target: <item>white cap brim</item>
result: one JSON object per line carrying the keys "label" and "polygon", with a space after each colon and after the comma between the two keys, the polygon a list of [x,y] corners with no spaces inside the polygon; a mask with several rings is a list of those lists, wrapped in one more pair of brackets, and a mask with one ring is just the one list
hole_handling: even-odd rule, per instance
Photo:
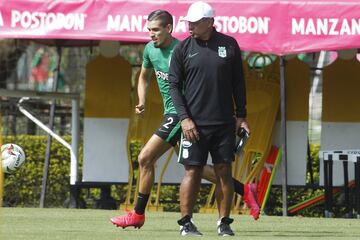
{"label": "white cap brim", "polygon": [[204,17],[196,17],[190,16],[186,16],[179,21],[181,21],[196,22],[202,19]]}

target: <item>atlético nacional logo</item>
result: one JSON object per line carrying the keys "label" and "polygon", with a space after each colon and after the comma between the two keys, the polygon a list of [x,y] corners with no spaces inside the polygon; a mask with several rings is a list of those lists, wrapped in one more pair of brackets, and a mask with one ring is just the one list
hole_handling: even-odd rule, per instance
{"label": "atl\u00e9tico nacional logo", "polygon": [[226,47],[222,46],[219,46],[218,49],[218,55],[223,58],[225,58],[227,55]]}
{"label": "atl\u00e9tico nacional logo", "polygon": [[190,141],[184,140],[182,142],[182,156],[185,160],[186,159],[189,157],[189,149],[192,145],[192,143]]}

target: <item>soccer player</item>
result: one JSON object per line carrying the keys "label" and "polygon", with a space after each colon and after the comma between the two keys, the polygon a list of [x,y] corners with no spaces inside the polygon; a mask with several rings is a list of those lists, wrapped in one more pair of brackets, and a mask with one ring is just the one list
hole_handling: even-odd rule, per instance
{"label": "soccer player", "polygon": [[185,174],[180,187],[180,206],[182,218],[178,221],[181,235],[202,235],[197,229],[192,219],[193,210],[199,190],[203,168],[207,163],[208,153],[211,154],[217,181],[217,189],[216,193],[219,216],[217,224],[217,231],[219,236],[233,236],[234,233],[229,225],[234,221],[230,217],[231,206],[234,190],[231,166],[234,156],[235,133],[242,128],[249,131],[246,119],[246,99],[245,82],[242,68],[241,51],[235,39],[219,32],[214,27],[214,10],[209,4],[199,1],[190,5],[187,15],[184,20],[188,22],[190,36],[177,45],[174,50],[171,62],[169,79],[171,96],[181,122],[183,136],[181,140],[179,156],[180,162],[185,166]]}
{"label": "soccer player", "polygon": [[[158,130],[152,136],[145,145],[138,156],[140,176],[138,199],[134,210],[125,215],[111,218],[111,222],[119,227],[125,228],[131,226],[138,228],[143,226],[145,219],[145,210],[154,180],[154,164],[162,154],[172,147],[175,147],[180,138],[181,130],[179,118],[173,104],[170,94],[168,78],[169,70],[169,65],[173,50],[180,41],[172,37],[173,23],[173,18],[169,12],[162,10],[157,10],[149,14],[147,24],[151,40],[145,47],[143,55],[143,62],[138,82],[138,95],[139,101],[135,108],[136,113],[142,115],[145,110],[145,102],[147,85],[150,80],[153,69],[155,70],[156,77],[164,105],[164,120]],[[257,202],[256,187],[254,184],[243,184],[238,181],[233,179],[236,192],[244,196],[245,201],[252,210],[254,219],[259,218],[259,206]],[[213,168],[209,165],[204,167],[203,177],[209,181],[216,182],[216,177]]]}

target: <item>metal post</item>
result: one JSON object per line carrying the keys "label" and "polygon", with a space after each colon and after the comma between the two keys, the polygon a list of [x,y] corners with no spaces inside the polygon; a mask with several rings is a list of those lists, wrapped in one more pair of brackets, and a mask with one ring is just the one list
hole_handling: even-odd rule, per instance
{"label": "metal post", "polygon": [[285,59],[282,55],[280,58],[280,77],[281,99],[281,137],[282,159],[282,163],[281,167],[283,175],[282,178],[282,192],[283,212],[283,216],[287,216],[288,212],[287,211],[288,207],[287,206],[287,143],[287,135],[286,130],[287,132],[286,121],[286,89],[285,80],[286,82],[285,75],[285,67],[286,63]]}
{"label": "metal post", "polygon": [[80,134],[79,123],[79,113],[80,109],[79,104],[79,99],[75,99],[73,100],[72,101],[72,130],[71,128],[72,136],[72,141],[71,146],[74,153],[74,156],[71,157],[70,179],[70,184],[72,185],[76,184],[76,183],[78,179],[78,154]]}
{"label": "metal post", "polygon": [[343,161],[343,165],[344,179],[344,186],[345,202],[345,206],[346,208],[345,213],[345,217],[347,218],[351,218],[352,216],[350,205],[350,200],[349,185],[348,166],[348,161],[346,160],[347,161]]}
{"label": "metal post", "polygon": [[[51,135],[48,135],[47,142],[43,171],[42,186],[41,190],[40,203],[39,207],[42,208],[45,206],[46,190],[47,186],[47,182],[49,170],[50,158],[51,151],[52,139]],[[53,128],[54,123],[55,105],[55,100],[53,100],[51,104],[50,110],[49,123],[48,127],[52,130]]]}
{"label": "metal post", "polygon": [[331,153],[329,156],[328,167],[329,175],[328,173],[329,179],[328,178],[329,188],[329,196],[328,194],[329,200],[329,208],[328,217],[332,218],[333,216],[333,156]]}
{"label": "metal post", "polygon": [[79,191],[80,191],[77,185],[76,184],[78,180],[78,157],[79,141],[80,137],[79,136],[80,132],[79,127],[79,109],[80,111],[79,103],[79,99],[73,99],[72,102],[72,130],[71,128],[72,138],[71,147],[74,154],[72,156],[71,154],[70,173],[70,195],[69,208],[78,208],[79,206]]}
{"label": "metal post", "polygon": [[309,172],[310,176],[310,184],[313,185],[314,185],[314,176],[312,164],[312,160],[310,147],[309,138],[307,140],[307,171]]}
{"label": "metal post", "polygon": [[357,160],[355,164],[355,181],[356,187],[355,185],[356,193],[356,208],[357,216],[356,214],[357,219],[360,219],[360,157],[357,157]]}
{"label": "metal post", "polygon": [[[40,203],[40,208],[43,208],[45,204],[46,192],[47,182],[49,169],[51,150],[52,141],[52,137],[50,134],[48,135],[47,144],[45,158],[43,172],[42,186],[41,190]],[[60,69],[61,57],[61,48],[58,47],[57,50],[59,58],[57,63],[57,67],[56,71],[54,75],[53,89],[53,93],[57,91],[58,79]],[[52,130],[54,125],[54,121],[56,104],[56,100],[52,100],[51,103],[49,121],[49,129]]]}
{"label": "metal post", "polygon": [[329,209],[329,179],[328,162],[326,158],[325,160],[325,153],[323,156],[324,178],[324,182],[325,196],[325,207],[324,216],[327,217],[328,217]]}

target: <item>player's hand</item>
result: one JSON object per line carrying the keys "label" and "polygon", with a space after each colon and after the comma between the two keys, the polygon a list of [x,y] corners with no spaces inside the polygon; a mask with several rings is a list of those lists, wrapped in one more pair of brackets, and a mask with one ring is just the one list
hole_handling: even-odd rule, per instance
{"label": "player's hand", "polygon": [[181,121],[181,125],[183,133],[186,139],[191,142],[195,142],[199,140],[200,138],[200,137],[194,122],[190,118],[186,118]]}
{"label": "player's hand", "polygon": [[239,129],[242,128],[244,128],[250,135],[250,129],[248,124],[246,120],[246,118],[236,118],[236,133],[238,133]]}
{"label": "player's hand", "polygon": [[143,115],[145,110],[145,106],[143,104],[139,104],[135,106],[135,110],[136,114],[141,115]]}

